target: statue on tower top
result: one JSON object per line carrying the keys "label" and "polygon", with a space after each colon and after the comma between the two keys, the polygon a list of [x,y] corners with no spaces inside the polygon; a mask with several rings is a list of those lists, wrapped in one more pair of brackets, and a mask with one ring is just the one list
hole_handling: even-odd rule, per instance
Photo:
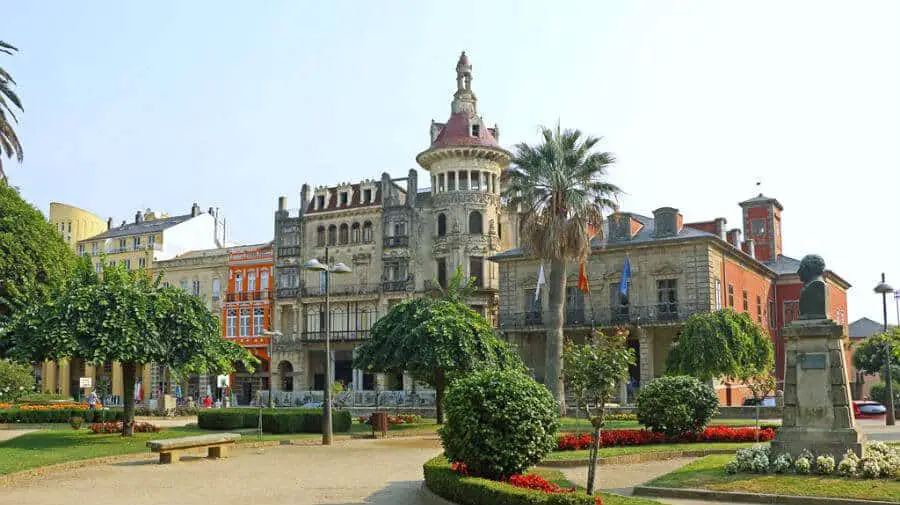
{"label": "statue on tower top", "polygon": [[454,98],[451,105],[451,115],[462,112],[472,116],[477,115],[476,98],[471,88],[472,74],[472,67],[468,57],[464,50],[461,54],[456,67],[456,72],[457,90],[454,94]]}
{"label": "statue on tower top", "polygon": [[456,69],[457,75],[457,87],[458,91],[471,91],[472,67],[466,54],[463,50],[458,61]]}

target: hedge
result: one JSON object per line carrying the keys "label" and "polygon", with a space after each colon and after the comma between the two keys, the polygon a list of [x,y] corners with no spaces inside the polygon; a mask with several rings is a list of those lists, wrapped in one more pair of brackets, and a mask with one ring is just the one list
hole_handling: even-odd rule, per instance
{"label": "hedge", "polygon": [[[283,433],[321,433],[322,423],[322,411],[318,409],[263,409],[262,416],[263,432],[278,434]],[[257,428],[259,424],[259,411],[255,409],[208,409],[198,413],[198,426],[203,429],[218,430],[229,430],[245,428]],[[346,432],[351,430],[352,419],[349,411],[333,411],[332,427],[335,432]]]}
{"label": "hedge", "polygon": [[594,505],[596,498],[580,492],[551,494],[517,487],[497,481],[474,477],[463,477],[451,469],[450,464],[444,456],[440,455],[426,462],[423,466],[425,483],[430,491],[459,505]]}
{"label": "hedge", "polygon": [[123,409],[105,409],[101,410],[75,409],[33,410],[21,410],[14,407],[6,409],[0,409],[0,423],[68,423],[71,417],[82,417],[85,423],[122,421],[124,417]]}

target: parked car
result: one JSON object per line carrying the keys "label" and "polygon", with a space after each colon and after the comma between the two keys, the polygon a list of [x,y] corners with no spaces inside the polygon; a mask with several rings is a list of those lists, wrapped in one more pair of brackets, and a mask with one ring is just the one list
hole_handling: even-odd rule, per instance
{"label": "parked car", "polygon": [[[774,396],[767,396],[760,401],[760,406],[765,407],[776,407],[776,400]],[[754,406],[757,404],[757,400],[752,397],[744,399],[743,406]]]}
{"label": "parked car", "polygon": [[877,402],[871,401],[853,401],[854,416],[858,418],[875,417],[885,416],[887,410],[885,406]]}

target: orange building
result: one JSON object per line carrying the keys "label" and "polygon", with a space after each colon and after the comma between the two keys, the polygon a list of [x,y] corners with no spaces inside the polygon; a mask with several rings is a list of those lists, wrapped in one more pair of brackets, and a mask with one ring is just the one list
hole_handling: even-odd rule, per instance
{"label": "orange building", "polygon": [[248,349],[253,355],[260,359],[261,363],[252,374],[239,365],[238,369],[231,375],[231,386],[238,404],[245,405],[255,400],[255,392],[269,390],[269,350],[270,337],[266,334],[271,328],[272,295],[274,258],[273,253],[273,243],[233,247],[229,249],[228,262],[228,273],[222,317],[223,325],[223,337],[233,341]]}

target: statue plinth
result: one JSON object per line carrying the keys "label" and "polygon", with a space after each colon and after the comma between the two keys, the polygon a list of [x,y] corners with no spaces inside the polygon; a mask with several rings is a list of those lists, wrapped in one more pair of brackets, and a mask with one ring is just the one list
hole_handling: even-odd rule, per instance
{"label": "statue plinth", "polygon": [[785,365],[783,422],[772,443],[773,454],[789,453],[795,458],[806,448],[815,455],[831,455],[838,459],[849,449],[862,456],[862,438],[857,429],[853,415],[846,360],[842,341],[843,327],[828,319],[800,319],[784,327],[782,332],[785,342]]}

